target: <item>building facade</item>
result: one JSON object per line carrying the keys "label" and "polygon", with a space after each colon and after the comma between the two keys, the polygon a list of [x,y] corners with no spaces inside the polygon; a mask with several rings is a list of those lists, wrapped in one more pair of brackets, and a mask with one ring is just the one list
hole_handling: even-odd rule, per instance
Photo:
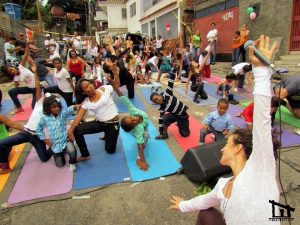
{"label": "building facade", "polygon": [[141,9],[141,2],[143,1],[137,0],[127,0],[126,2],[127,14],[127,18],[128,32],[133,33],[140,33],[141,31],[141,26],[140,19],[142,14]]}

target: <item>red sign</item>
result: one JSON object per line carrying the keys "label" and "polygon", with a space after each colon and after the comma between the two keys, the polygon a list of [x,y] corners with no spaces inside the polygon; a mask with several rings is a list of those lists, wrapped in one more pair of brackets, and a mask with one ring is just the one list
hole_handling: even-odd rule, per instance
{"label": "red sign", "polygon": [[217,53],[232,53],[232,40],[234,36],[235,31],[239,30],[239,7],[235,7],[228,10],[226,10],[195,20],[195,31],[198,29],[202,37],[202,49],[205,49],[208,43],[207,38],[207,34],[211,29],[210,23],[215,23],[218,31],[217,41],[217,45],[216,47]]}

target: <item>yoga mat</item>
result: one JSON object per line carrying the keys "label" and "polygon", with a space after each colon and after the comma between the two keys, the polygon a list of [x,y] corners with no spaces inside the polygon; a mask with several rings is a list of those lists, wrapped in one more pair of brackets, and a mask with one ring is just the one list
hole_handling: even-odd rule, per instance
{"label": "yoga mat", "polygon": [[141,88],[142,95],[144,96],[147,101],[149,105],[151,105],[155,107],[159,107],[159,106],[158,104],[154,104],[150,99],[150,97],[152,93],[151,88]]}
{"label": "yoga mat", "polygon": [[[300,144],[300,136],[298,135],[283,129],[282,132],[281,136],[282,146],[284,147],[288,147],[298,145]],[[247,126],[245,120],[241,117],[237,117],[235,116],[244,110],[240,107],[235,105],[229,107],[228,112],[231,116],[233,120],[235,125],[239,127],[244,129],[248,127]],[[279,129],[277,126],[276,130],[279,131]]]}
{"label": "yoga mat", "polygon": [[[134,99],[130,99],[132,102],[138,109],[146,111],[146,107],[139,96],[135,92]],[[119,96],[118,97],[116,93],[114,93],[114,100],[117,106],[120,113],[124,113],[129,112],[125,105],[121,103]],[[127,93],[126,92],[123,94],[127,96]]]}
{"label": "yoga mat", "polygon": [[[208,94],[217,99],[223,98],[222,97],[222,95],[218,93],[216,96],[217,85],[206,83],[204,87],[204,89],[207,93]],[[236,100],[240,100],[245,98],[244,96],[234,93],[234,99]]]}
{"label": "yoga mat", "polygon": [[3,114],[4,115],[8,113],[13,110],[14,106],[13,102],[10,100],[5,100],[3,101],[2,102],[0,108],[0,114]]}
{"label": "yoga mat", "polygon": [[208,78],[204,77],[203,79],[209,82],[214,83],[219,83],[217,82],[221,81],[222,78],[218,76],[212,75],[211,74],[210,78]]}
{"label": "yoga mat", "polygon": [[[283,121],[297,128],[300,128],[300,119],[296,118],[286,107],[282,106],[280,107],[281,109],[281,115],[282,121]],[[252,102],[250,101],[245,102],[241,103],[242,105],[247,106]],[[279,111],[277,111],[276,115],[276,119],[280,120],[279,119]]]}
{"label": "yoga mat", "polygon": [[168,130],[176,140],[180,146],[185,152],[189,149],[193,147],[198,146],[200,142],[200,131],[202,127],[201,123],[195,118],[193,116],[189,115],[189,126],[191,134],[187,137],[183,137],[180,135],[178,127],[176,123],[174,123],[170,126]]}
{"label": "yoga mat", "polygon": [[69,166],[68,161],[65,166],[60,168],[55,166],[55,162],[52,156],[49,161],[45,162],[41,162],[34,148],[32,148],[26,160],[22,170],[12,191],[8,200],[8,204],[14,204],[30,200],[36,199],[63,194],[70,192],[72,188],[73,178],[73,172],[69,172]]}
{"label": "yoga mat", "polygon": [[[26,144],[19,144],[21,145],[14,146],[9,156],[9,160],[10,168],[13,170],[20,156],[24,149],[25,145]],[[4,174],[0,175],[0,193],[1,193],[3,189],[9,178],[10,174],[11,173],[6,173],[8,174]]]}
{"label": "yoga mat", "polygon": [[25,112],[20,113],[16,113],[12,118],[12,120],[16,122],[19,121],[27,121],[29,119],[32,112],[31,104],[32,102],[32,98],[28,98],[28,100],[27,98],[22,106],[22,108],[23,108]]}
{"label": "yoga mat", "polygon": [[188,96],[185,93],[186,88],[184,87],[179,87],[174,89],[184,97],[189,97],[187,98],[195,104],[198,105],[208,105],[217,104],[218,101],[214,98],[209,95],[208,94],[208,99],[201,99],[199,95],[200,104],[199,102],[198,104],[194,102],[193,101],[195,93],[190,90],[189,89],[189,93]]}
{"label": "yoga mat", "polygon": [[97,134],[85,135],[86,142],[91,156],[90,160],[78,163],[74,181],[74,190],[78,190],[98,186],[108,185],[110,184],[124,182],[124,178],[130,177],[128,168],[122,144],[121,138],[118,139],[116,152],[113,154],[108,154],[105,150],[105,141],[99,139],[100,135],[99,133],[95,133]]}
{"label": "yoga mat", "polygon": [[142,84],[138,83],[137,85],[143,88],[149,88],[150,86],[150,88],[154,86],[155,87],[161,87],[162,85],[158,82],[154,81],[153,80],[151,84]]}
{"label": "yoga mat", "polygon": [[123,145],[127,161],[131,176],[131,181],[141,181],[153,179],[172,174],[176,172],[181,166],[164,140],[156,140],[155,137],[159,134],[156,128],[152,122],[150,122],[148,129],[151,139],[149,139],[146,145],[144,152],[146,160],[150,166],[147,171],[143,171],[138,167],[136,162],[138,154],[138,150],[136,140],[134,136],[130,133],[125,132],[121,128],[121,137],[123,141]]}

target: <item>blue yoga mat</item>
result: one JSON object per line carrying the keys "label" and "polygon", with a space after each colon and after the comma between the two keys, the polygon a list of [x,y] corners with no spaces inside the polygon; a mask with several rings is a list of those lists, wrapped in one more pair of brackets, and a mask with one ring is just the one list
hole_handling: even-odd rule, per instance
{"label": "blue yoga mat", "polygon": [[13,109],[14,105],[12,101],[10,100],[5,100],[3,101],[2,101],[0,109],[0,114],[4,114],[4,115],[11,111]]}
{"label": "blue yoga mat", "polygon": [[146,99],[148,103],[149,104],[155,107],[159,107],[159,106],[158,104],[154,104],[150,99],[150,97],[152,93],[151,88],[141,88],[141,91],[143,95]]}
{"label": "blue yoga mat", "polygon": [[218,101],[214,98],[209,95],[208,94],[208,99],[201,99],[199,95],[199,97],[200,103],[197,104],[193,102],[193,97],[194,99],[195,92],[192,92],[190,89],[189,92],[188,96],[186,96],[185,92],[186,88],[184,87],[179,87],[174,89],[182,95],[182,96],[187,97],[191,100],[194,104],[199,105],[210,105],[217,104]]}
{"label": "blue yoga mat", "polygon": [[[137,94],[138,93],[135,93],[134,98],[135,99],[130,99],[135,106],[139,109],[145,111],[146,109],[146,107],[140,98]],[[117,106],[120,113],[122,113],[129,112],[124,104],[121,103],[119,96],[118,97],[116,93],[114,93],[114,100]],[[123,94],[127,96],[127,93],[125,93]]]}
{"label": "blue yoga mat", "polygon": [[127,133],[121,129],[120,133],[123,141],[123,145],[132,181],[141,181],[148,180],[172,174],[176,172],[181,166],[179,162],[176,159],[171,150],[168,146],[166,142],[162,140],[155,140],[155,136],[159,134],[154,124],[150,122],[148,129],[151,136],[151,139],[148,140],[146,147],[144,151],[146,161],[147,161],[150,166],[147,171],[143,171],[137,166],[136,162],[138,154],[138,150],[136,140],[134,136],[130,133]]}
{"label": "blue yoga mat", "polygon": [[[208,94],[217,99],[223,98],[222,97],[222,95],[221,94],[217,94],[216,96],[217,85],[209,84],[210,83],[205,83],[204,88],[204,89],[207,93]],[[244,96],[237,94],[234,93],[234,99],[236,100],[240,100],[245,98]]]}
{"label": "blue yoga mat", "polygon": [[110,184],[123,182],[125,177],[126,178],[130,177],[128,168],[124,152],[122,143],[120,137],[118,140],[116,152],[113,154],[109,154],[104,150],[105,141],[99,140],[100,136],[98,132],[97,134],[85,135],[85,139],[91,156],[90,160],[78,163],[77,164],[77,169],[75,174],[74,185],[74,190],[89,188],[91,187],[108,185]]}

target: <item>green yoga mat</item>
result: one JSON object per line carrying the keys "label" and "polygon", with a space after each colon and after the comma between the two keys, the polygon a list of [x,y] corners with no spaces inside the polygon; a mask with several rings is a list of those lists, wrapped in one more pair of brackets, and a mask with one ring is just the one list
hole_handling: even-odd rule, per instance
{"label": "green yoga mat", "polygon": [[[282,121],[283,121],[295,127],[300,128],[300,119],[298,119],[294,116],[293,115],[286,107],[282,106],[281,107],[281,113]],[[252,101],[248,101],[240,103],[241,104],[244,106],[248,106],[251,102]],[[279,111],[277,111],[276,115],[276,119],[279,119]]]}

